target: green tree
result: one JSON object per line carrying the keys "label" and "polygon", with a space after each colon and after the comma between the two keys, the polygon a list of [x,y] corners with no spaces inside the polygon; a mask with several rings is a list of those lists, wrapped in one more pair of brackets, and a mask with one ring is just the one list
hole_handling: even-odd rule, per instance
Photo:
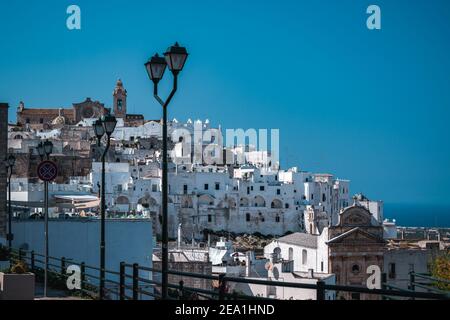
{"label": "green tree", "polygon": [[[450,281],[450,253],[446,251],[446,253],[440,255],[436,257],[431,266],[431,273],[434,278],[437,278],[445,280]],[[436,282],[435,286],[442,290],[446,290],[450,291],[450,284],[441,282]]]}

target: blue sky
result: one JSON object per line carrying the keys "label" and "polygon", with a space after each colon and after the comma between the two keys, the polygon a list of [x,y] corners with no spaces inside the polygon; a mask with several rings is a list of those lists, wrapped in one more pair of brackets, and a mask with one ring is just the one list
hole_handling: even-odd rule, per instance
{"label": "blue sky", "polygon": [[[128,106],[130,113],[142,113],[148,118],[159,119],[162,111],[151,97],[152,88],[142,64],[156,51],[162,52],[175,41],[187,46],[191,55],[181,76],[179,90],[169,109],[170,116],[180,120],[209,118],[213,124],[221,124],[225,128],[280,128],[281,165],[299,166],[303,170],[333,173],[338,177],[352,180],[352,192],[363,191],[371,198],[400,203],[450,203],[450,146],[449,142],[450,70],[449,48],[450,30],[450,2],[446,0],[382,1],[343,0],[337,1],[200,1],[94,1],[90,0],[16,1],[0,0],[0,7],[0,99],[12,105],[10,121],[15,120],[15,108],[21,100],[31,107],[67,106],[90,97],[112,106],[112,89],[118,77],[122,79],[129,93]],[[82,31],[69,31],[66,27],[66,8],[71,4],[80,5],[82,15]],[[366,8],[371,4],[380,5],[382,15],[382,31],[371,31],[366,28]]]}

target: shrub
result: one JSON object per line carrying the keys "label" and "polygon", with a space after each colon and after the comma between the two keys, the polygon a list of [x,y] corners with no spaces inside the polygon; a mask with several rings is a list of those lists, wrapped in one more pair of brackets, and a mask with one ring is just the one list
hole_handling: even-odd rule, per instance
{"label": "shrub", "polygon": [[[450,253],[447,252],[436,257],[431,266],[431,273],[433,277],[440,279],[446,280],[450,280]],[[436,285],[435,286],[442,290],[450,290],[450,284],[442,283],[443,282],[438,282],[434,284]]]}
{"label": "shrub", "polygon": [[26,264],[22,261],[17,261],[10,269],[10,273],[15,274],[24,274],[28,272],[28,269]]}

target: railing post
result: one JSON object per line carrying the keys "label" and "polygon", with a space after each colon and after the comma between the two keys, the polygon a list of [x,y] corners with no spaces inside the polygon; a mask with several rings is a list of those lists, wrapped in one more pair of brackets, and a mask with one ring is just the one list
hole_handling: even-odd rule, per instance
{"label": "railing post", "polygon": [[31,271],[34,271],[35,267],[35,253],[33,249],[30,254],[30,263]]}
{"label": "railing post", "polygon": [[134,263],[133,266],[133,300],[138,300],[138,295],[139,287],[138,283],[139,273],[139,265],[136,263]]}
{"label": "railing post", "polygon": [[80,283],[81,281],[80,285],[82,291],[83,290],[85,282],[85,264],[83,261],[80,265]]}
{"label": "railing post", "polygon": [[321,300],[325,300],[325,282],[322,280],[318,280],[317,283],[317,287],[316,300],[321,301]]}
{"label": "railing post", "polygon": [[226,284],[225,275],[227,274],[220,274],[219,277],[219,295],[218,299],[220,300],[224,300],[225,298],[226,288]]}
{"label": "railing post", "polygon": [[179,282],[180,289],[179,287],[179,300],[183,300],[184,298],[184,282],[185,281],[181,280]]}
{"label": "railing post", "polygon": [[65,273],[66,260],[65,257],[62,257],[61,260],[61,268],[60,272],[63,276]]}
{"label": "railing post", "polygon": [[[381,288],[382,290],[386,290],[387,288],[386,284],[387,280],[387,275],[386,273],[382,273],[381,276]],[[384,295],[382,295],[382,300],[387,300],[387,297]]]}
{"label": "railing post", "polygon": [[[409,289],[413,291],[415,291],[415,276],[414,272],[410,272],[409,277],[410,275],[409,283],[410,281],[409,285]],[[413,297],[410,299],[415,300],[415,298]]]}
{"label": "railing post", "polygon": [[120,300],[125,300],[125,262],[120,262],[120,278],[119,282],[120,287],[119,290],[120,296]]}

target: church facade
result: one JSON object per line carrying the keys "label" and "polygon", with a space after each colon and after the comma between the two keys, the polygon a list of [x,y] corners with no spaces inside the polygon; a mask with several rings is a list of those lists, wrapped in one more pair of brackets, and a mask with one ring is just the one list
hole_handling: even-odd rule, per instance
{"label": "church facade", "polygon": [[[104,115],[111,113],[111,108],[107,108],[102,102],[95,101],[90,98],[86,98],[83,102],[77,103],[73,103],[71,108],[58,107],[54,108],[26,108],[24,103],[20,102],[17,111],[17,125],[27,127],[34,130],[48,130],[56,127],[60,127],[66,125],[75,125],[85,119],[98,118]],[[123,87],[123,83],[119,78],[113,92],[113,105],[112,109],[114,114],[117,118],[124,118],[125,121],[128,117],[127,112],[127,90]],[[134,120],[140,115],[133,115],[130,118]]]}
{"label": "church facade", "polygon": [[[328,227],[328,237],[329,273],[334,273],[336,276],[336,283],[341,285],[366,287],[366,282],[369,276],[367,270],[369,266],[377,266],[383,271],[383,259],[386,243],[383,237],[383,227],[365,207],[354,205],[343,210],[340,214],[338,225]],[[375,300],[380,298],[380,296],[364,294],[344,292],[340,292],[338,296],[343,299],[362,300]]]}

